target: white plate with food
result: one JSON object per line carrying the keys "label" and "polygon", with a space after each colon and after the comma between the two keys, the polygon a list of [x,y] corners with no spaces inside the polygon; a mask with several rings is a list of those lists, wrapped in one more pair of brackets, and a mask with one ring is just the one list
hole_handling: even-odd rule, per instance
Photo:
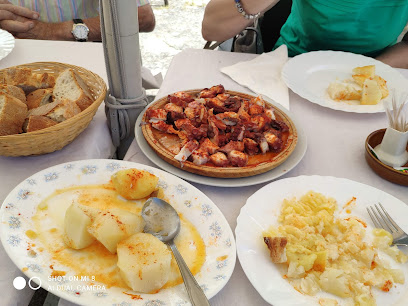
{"label": "white plate with food", "polygon": [[[212,186],[229,187],[237,187],[253,185],[269,181],[277,178],[287,173],[297,165],[302,160],[307,148],[307,142],[306,135],[301,127],[299,122],[295,115],[285,109],[284,111],[296,127],[297,133],[297,142],[295,147],[289,156],[278,166],[266,172],[251,176],[243,177],[212,177],[186,171],[181,167],[177,167],[171,164],[159,156],[151,147],[146,140],[142,130],[143,121],[147,108],[139,115],[135,125],[135,138],[140,148],[147,158],[159,167],[184,179],[194,182]],[[274,103],[268,100],[266,101],[273,106],[279,107]]]}
{"label": "white plate with food", "polygon": [[[408,221],[405,217],[408,212],[408,206],[396,198],[376,188],[346,179],[316,176],[301,176],[280,180],[270,183],[249,197],[237,220],[237,226],[235,230],[238,258],[248,278],[259,293],[268,303],[275,305],[317,305],[336,301],[341,305],[354,305],[353,296],[354,292],[347,288],[362,288],[370,293],[378,305],[405,305],[408,297],[408,264],[397,263],[382,250],[376,254],[371,253],[365,258],[369,267],[363,269],[358,261],[353,261],[345,242],[355,244],[354,254],[363,254],[368,250],[377,250],[369,245],[375,237],[372,233],[373,225],[365,208],[380,202],[403,230],[408,231]],[[399,284],[396,279],[389,283],[383,280],[381,274],[372,275],[376,269],[378,259],[388,261],[392,268],[398,269],[400,274],[405,277],[405,284]],[[271,252],[264,241],[265,236],[286,237],[288,240],[282,244],[284,252],[273,252],[282,263],[272,263]],[[309,240],[311,247],[321,247],[320,255],[312,258],[308,268],[299,266],[306,264],[304,253],[314,256],[317,251],[305,251],[300,245],[308,244]],[[348,287],[349,282],[359,279],[362,275],[370,276],[372,280],[366,280],[368,285],[377,279],[382,290],[375,288],[370,289],[361,284],[353,283]],[[328,211],[316,211],[315,207],[323,207],[321,199],[316,193],[332,199],[330,203],[332,211],[337,207],[333,214],[334,219],[330,219]],[[311,191],[315,194],[308,198],[312,209],[300,209],[301,197]],[[324,244],[317,234],[323,231],[327,237],[332,236],[334,245]],[[327,273],[333,273],[333,267],[329,260],[338,267],[332,284],[327,282]],[[298,244],[293,243],[293,236],[281,233],[289,227],[299,240]],[[328,232],[330,225],[334,229],[339,229],[338,224],[352,224],[353,227],[343,226],[335,237],[334,231]],[[345,285],[342,297],[335,295]],[[288,227],[284,222],[294,222],[295,226]],[[300,215],[303,211],[304,217],[294,217],[294,211]],[[285,217],[283,222],[277,220],[282,213]],[[337,258],[343,260],[343,266],[334,257],[339,254]],[[320,288],[328,289],[335,292],[328,293]],[[345,238],[347,232],[353,239]],[[292,258],[299,251],[298,259]],[[299,201],[293,205],[293,197]],[[346,230],[353,228],[352,234]],[[316,230],[310,224],[316,224]],[[406,254],[408,250],[401,248]],[[350,265],[358,262],[355,267]],[[321,257],[323,252],[327,257]],[[397,253],[403,257],[404,253]],[[286,210],[281,211],[284,205]]]}
{"label": "white plate with food", "polygon": [[15,45],[15,39],[13,35],[8,32],[4,30],[0,29],[0,60],[4,58],[9,54],[10,54],[13,49]]}
{"label": "white plate with food", "polygon": [[[408,86],[408,80],[392,67],[372,58],[357,54],[339,51],[315,51],[296,56],[288,61],[285,65],[282,71],[282,76],[285,82],[290,89],[302,97],[312,102],[328,108],[347,112],[366,113],[372,113],[385,112],[383,102],[391,100],[391,94],[394,90],[396,93],[405,92]],[[357,87],[361,96],[361,86],[355,83],[353,76],[353,69],[359,67],[375,65],[375,75],[379,76],[386,81],[386,86],[390,94],[382,99],[375,105],[365,105],[361,104],[361,100],[348,100],[332,99],[327,91],[331,83],[339,83],[351,90]],[[357,73],[356,81],[360,82],[362,76]]]}
{"label": "white plate with food", "polygon": [[[13,261],[27,276],[50,292],[62,298],[81,305],[109,304],[144,305],[150,304],[171,305],[189,305],[189,300],[173,258],[171,260],[171,271],[166,283],[152,293],[142,293],[133,291],[128,285],[133,285],[130,275],[118,269],[118,256],[111,251],[112,244],[102,236],[115,230],[101,231],[108,222],[102,222],[108,210],[114,215],[112,206],[118,211],[126,210],[134,217],[141,209],[147,197],[140,200],[128,200],[118,195],[115,180],[111,181],[113,174],[126,169],[136,169],[157,177],[156,196],[162,197],[175,207],[181,218],[182,229],[176,243],[180,251],[208,298],[217,294],[227,283],[235,266],[236,252],[234,237],[227,221],[215,204],[197,189],[186,182],[164,171],[136,163],[112,160],[85,160],[55,166],[41,171],[22,182],[7,196],[1,209],[1,241],[8,255]],[[67,208],[78,204],[85,214],[97,212],[102,209],[104,213],[98,215],[86,229],[98,239],[88,242],[82,235],[78,241],[66,228],[73,222],[67,221]],[[67,247],[67,240],[72,245],[86,243],[87,247],[78,250]],[[83,210],[84,205],[92,207],[97,209]],[[146,279],[150,273],[142,272]],[[118,255],[121,242],[117,245]],[[66,234],[70,239],[63,239]],[[123,221],[117,224],[128,224]]]}

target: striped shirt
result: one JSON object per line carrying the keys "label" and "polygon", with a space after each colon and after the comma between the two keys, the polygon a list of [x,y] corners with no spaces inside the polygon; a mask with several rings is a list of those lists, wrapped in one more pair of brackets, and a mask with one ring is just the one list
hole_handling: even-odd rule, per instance
{"label": "striped shirt", "polygon": [[[22,6],[38,12],[40,16],[39,20],[46,22],[58,22],[70,20],[77,18],[85,19],[99,16],[99,0],[9,0],[12,4]],[[149,4],[149,0],[135,0],[138,6]]]}

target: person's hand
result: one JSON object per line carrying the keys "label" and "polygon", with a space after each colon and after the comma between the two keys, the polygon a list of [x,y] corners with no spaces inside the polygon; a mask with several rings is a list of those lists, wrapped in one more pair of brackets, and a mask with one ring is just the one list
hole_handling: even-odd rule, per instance
{"label": "person's hand", "polygon": [[35,27],[35,21],[39,18],[39,14],[36,12],[24,7],[16,6],[8,2],[9,1],[0,0],[0,28],[5,30],[16,36],[20,33],[24,33],[29,31]]}

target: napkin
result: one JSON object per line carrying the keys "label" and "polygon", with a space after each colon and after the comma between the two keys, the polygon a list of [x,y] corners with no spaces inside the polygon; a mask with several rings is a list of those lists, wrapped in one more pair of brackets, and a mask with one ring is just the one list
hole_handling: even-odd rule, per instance
{"label": "napkin", "polygon": [[281,76],[281,72],[284,65],[288,60],[288,53],[286,45],[281,45],[280,47],[273,51],[261,54],[254,59],[249,61],[240,62],[233,65],[221,68],[221,72],[227,75],[240,84],[248,88],[258,94],[264,95],[288,109],[289,109],[289,95],[287,87]]}

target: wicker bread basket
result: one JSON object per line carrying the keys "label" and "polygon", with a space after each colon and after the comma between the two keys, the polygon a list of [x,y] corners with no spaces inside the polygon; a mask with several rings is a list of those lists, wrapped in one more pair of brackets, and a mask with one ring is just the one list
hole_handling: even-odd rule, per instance
{"label": "wicker bread basket", "polygon": [[[82,78],[89,88],[94,102],[88,107],[80,113],[69,119],[50,127],[33,132],[4,136],[0,136],[0,155],[7,156],[23,156],[44,154],[59,150],[71,142],[88,126],[100,105],[104,99],[107,91],[105,82],[96,74],[90,71],[80,67],[62,63],[54,62],[34,62],[17,66],[31,68],[33,72],[40,73],[46,72],[56,76],[65,69],[71,68]],[[0,70],[0,80],[3,79],[3,75],[7,68]]]}

